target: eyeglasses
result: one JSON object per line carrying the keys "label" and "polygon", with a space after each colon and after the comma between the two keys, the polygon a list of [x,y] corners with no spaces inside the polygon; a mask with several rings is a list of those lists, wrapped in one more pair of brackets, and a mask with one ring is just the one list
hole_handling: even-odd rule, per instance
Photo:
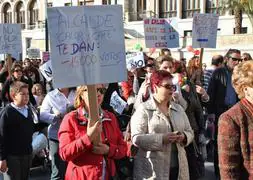
{"label": "eyeglasses", "polygon": [[14,72],[24,72],[20,69],[15,69]]}
{"label": "eyeglasses", "polygon": [[237,61],[238,62],[242,61],[242,59],[238,58],[230,57],[233,61]]}
{"label": "eyeglasses", "polygon": [[[105,94],[107,89],[105,88],[97,88],[97,94],[99,92],[101,94]],[[83,90],[86,91],[88,91],[88,89]]]}
{"label": "eyeglasses", "polygon": [[164,84],[159,85],[169,90],[174,91],[176,90],[176,85],[166,84],[162,85]]}
{"label": "eyeglasses", "polygon": [[154,67],[154,64],[147,64],[146,67],[152,67],[150,68]]}

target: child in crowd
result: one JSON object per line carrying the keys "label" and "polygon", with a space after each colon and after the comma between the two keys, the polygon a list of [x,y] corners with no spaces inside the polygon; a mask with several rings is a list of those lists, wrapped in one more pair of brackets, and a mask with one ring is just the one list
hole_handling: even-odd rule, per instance
{"label": "child in crowd", "polygon": [[40,107],[45,97],[45,94],[44,96],[42,85],[38,83],[37,83],[33,85],[32,89],[32,93],[36,101],[36,104],[38,108]]}
{"label": "child in crowd", "polygon": [[31,109],[27,105],[29,101],[29,94],[28,85],[22,82],[18,81],[14,81],[10,87],[10,94],[13,101],[4,108],[1,113],[0,120],[0,172],[4,173],[4,179],[14,180],[29,179],[30,166],[32,161],[32,136],[34,132],[35,126]]}

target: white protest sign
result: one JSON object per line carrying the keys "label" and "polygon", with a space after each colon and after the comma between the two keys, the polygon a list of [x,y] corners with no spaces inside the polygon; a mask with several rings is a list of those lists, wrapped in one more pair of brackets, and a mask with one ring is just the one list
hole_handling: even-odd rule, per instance
{"label": "white protest sign", "polygon": [[126,57],[127,69],[130,70],[144,67],[145,65],[144,57],[143,52],[132,52],[134,53],[130,53],[126,55]]}
{"label": "white protest sign", "polygon": [[54,78],[53,80],[56,87],[71,87],[84,84],[88,85],[104,83],[117,82],[125,81],[127,77],[125,54],[124,29],[123,28],[122,6],[118,5],[111,5],[109,6],[91,6],[69,7],[60,7],[48,8],[48,17],[50,40],[51,54],[50,58],[52,62],[52,66],[54,74]]}
{"label": "white protest sign", "polygon": [[110,105],[117,113],[122,114],[123,110],[126,108],[127,104],[127,102],[126,102],[120,97],[116,91],[114,91],[111,96],[110,103]]}
{"label": "white protest sign", "polygon": [[40,49],[34,48],[30,48],[28,49],[27,50],[27,54],[29,58],[40,58]]}
{"label": "white protest sign", "polygon": [[22,52],[22,48],[21,33],[21,25],[19,24],[0,24],[0,53],[3,54],[16,54]]}
{"label": "white protest sign", "polygon": [[177,29],[177,20],[175,19],[168,19],[154,18],[144,19],[144,25],[145,43],[147,48],[174,48],[179,47],[179,34],[176,29]]}
{"label": "white protest sign", "polygon": [[51,65],[51,61],[47,61],[47,62],[40,66],[40,68],[39,68],[42,74],[46,79],[48,82],[52,80],[53,78],[52,74],[53,74]]}
{"label": "white protest sign", "polygon": [[194,14],[193,18],[192,37],[192,47],[195,48],[216,48],[217,30],[218,24],[218,20],[219,16],[216,14]]}

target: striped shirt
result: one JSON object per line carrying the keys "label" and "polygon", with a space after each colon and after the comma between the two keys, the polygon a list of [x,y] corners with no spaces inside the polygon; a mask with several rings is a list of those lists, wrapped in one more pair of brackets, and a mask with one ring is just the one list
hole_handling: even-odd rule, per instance
{"label": "striped shirt", "polygon": [[206,69],[204,72],[204,74],[203,77],[204,75],[203,80],[203,88],[207,91],[210,80],[215,69],[216,68],[210,67],[212,68]]}

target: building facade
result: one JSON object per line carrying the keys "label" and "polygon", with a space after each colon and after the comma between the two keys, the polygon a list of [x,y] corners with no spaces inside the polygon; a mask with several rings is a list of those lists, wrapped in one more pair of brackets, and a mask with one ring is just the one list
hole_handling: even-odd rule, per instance
{"label": "building facade", "polygon": [[[62,6],[71,6],[94,5],[102,5],[121,4],[123,7],[124,22],[126,38],[133,39],[142,39],[144,34],[143,23],[143,19],[151,17],[162,18],[177,18],[180,37],[190,37],[192,30],[192,18],[194,13],[219,13],[218,35],[234,35],[234,19],[233,12],[229,12],[223,11],[219,5],[219,0],[53,0],[0,0],[0,23],[20,23],[22,28],[23,52],[23,57],[26,57],[26,48],[38,48],[43,52],[45,49],[45,27],[46,9],[47,7]],[[252,33],[250,22],[246,15],[243,15],[242,29],[243,33]],[[180,43],[180,47],[185,47],[188,43],[182,39]]]}

